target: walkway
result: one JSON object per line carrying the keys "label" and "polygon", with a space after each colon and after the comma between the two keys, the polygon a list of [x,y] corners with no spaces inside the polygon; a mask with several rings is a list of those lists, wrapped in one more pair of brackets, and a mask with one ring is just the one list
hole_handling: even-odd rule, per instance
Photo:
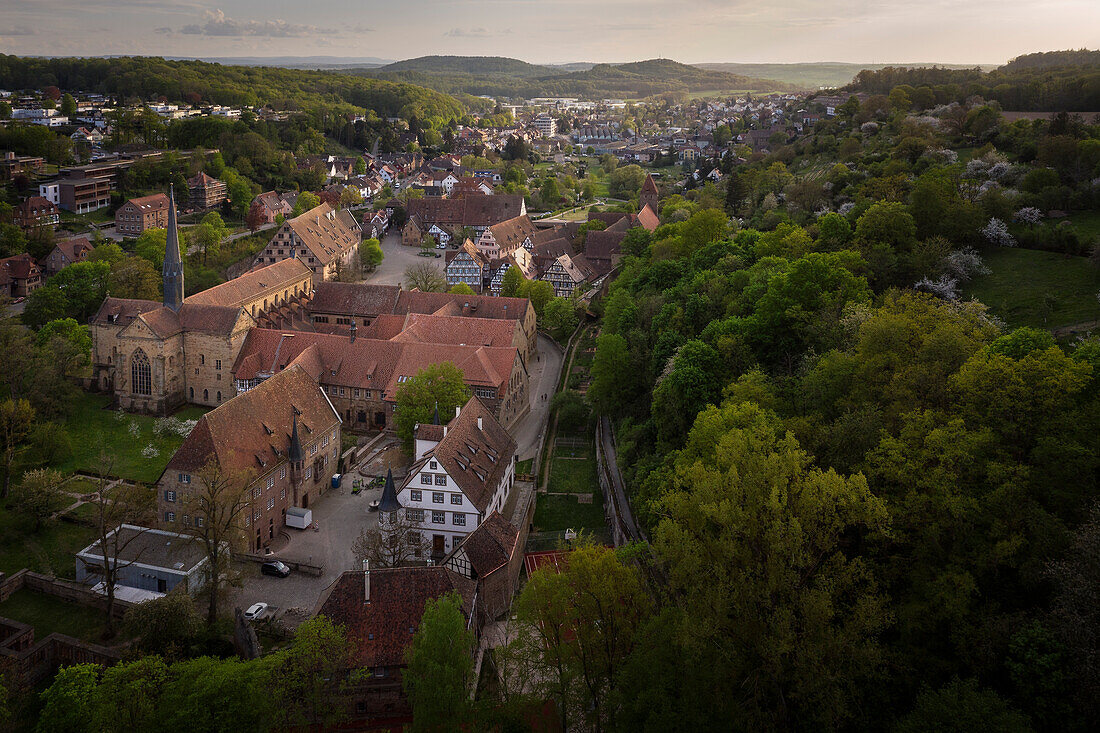
{"label": "walkway", "polygon": [[[609,479],[611,491],[610,507],[613,517],[613,529],[616,540],[623,539],[627,541],[648,541],[635,522],[625,491],[624,484],[617,463],[617,456],[613,432],[609,419],[605,416],[601,416],[597,432],[597,452],[600,459],[601,479]],[[625,533],[625,538],[619,536]],[[617,545],[623,543],[616,541]],[[617,520],[618,526],[614,526]]]}

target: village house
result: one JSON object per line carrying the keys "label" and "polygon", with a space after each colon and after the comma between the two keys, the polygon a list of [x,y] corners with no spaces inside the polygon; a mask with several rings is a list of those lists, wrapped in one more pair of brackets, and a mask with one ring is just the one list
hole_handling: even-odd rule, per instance
{"label": "village house", "polygon": [[382,568],[368,568],[345,571],[323,596],[315,614],[322,615],[344,628],[354,650],[353,665],[369,673],[360,676],[350,694],[349,713],[354,722],[382,718],[391,721],[411,722],[411,709],[403,690],[402,675],[406,666],[405,653],[421,621],[427,603],[453,592],[458,594],[466,627],[478,638],[482,625],[476,606],[475,582],[444,566]]}
{"label": "village house", "polygon": [[136,237],[149,228],[166,228],[168,224],[169,197],[164,194],[155,194],[148,196],[130,199],[120,206],[115,212],[115,228],[119,233],[127,236]]}
{"label": "village house", "polygon": [[187,180],[190,197],[190,208],[197,210],[205,210],[218,207],[227,200],[227,185],[222,181],[212,177],[200,171],[197,175]]}
{"label": "village house", "polygon": [[7,151],[0,158],[0,180],[9,181],[20,175],[36,175],[42,172],[45,167],[45,161],[43,157],[19,155],[13,152]]}
{"label": "village house", "polygon": [[253,389],[204,414],[169,461],[157,484],[157,508],[161,527],[171,530],[189,527],[195,520],[195,491],[202,492],[202,482],[212,463],[229,480],[245,488],[246,505],[241,513],[241,528],[253,553],[268,545],[285,525],[287,508],[306,508],[325,491],[338,464],[341,444],[341,424],[339,415],[311,377],[300,367],[294,366],[272,376]]}
{"label": "village house", "polygon": [[42,271],[29,253],[23,253],[8,258],[0,259],[0,293],[10,298],[25,297],[38,288],[42,283]]}
{"label": "village house", "polygon": [[487,619],[497,618],[509,611],[523,563],[524,548],[520,543],[520,532],[499,511],[493,511],[446,556],[440,564],[476,582],[482,612]]}
{"label": "village house", "polygon": [[481,293],[483,288],[484,272],[487,263],[478,249],[467,239],[457,251],[449,251],[446,256],[445,274],[449,288],[461,283],[467,285],[476,293]]}
{"label": "village house", "polygon": [[538,279],[538,269],[533,256],[527,248],[521,246],[500,258],[492,261],[489,266],[491,273],[489,284],[489,292],[494,296],[500,296],[503,290],[504,275],[513,267],[517,268],[524,279],[533,280]]}
{"label": "village house", "polygon": [[352,214],[345,210],[335,210],[325,202],[299,216],[288,220],[281,226],[266,247],[257,255],[256,265],[272,264],[288,258],[297,258],[313,272],[315,284],[336,278],[340,269],[351,265],[361,241],[359,226]]}
{"label": "village house", "polygon": [[56,244],[44,261],[44,268],[46,276],[53,276],[69,265],[86,260],[88,255],[93,249],[87,237],[77,237]]}
{"label": "village house", "polygon": [[532,221],[524,214],[493,225],[485,229],[475,242],[478,250],[486,260],[496,260],[507,256],[519,248],[525,248],[529,253],[533,246],[537,231]]}
{"label": "village house", "polygon": [[539,279],[550,283],[556,297],[568,298],[578,289],[595,278],[595,273],[582,254],[565,254],[561,255],[552,263],[539,273]]}
{"label": "village house", "polygon": [[503,510],[515,480],[516,442],[475,394],[447,423],[419,424],[414,431],[415,446],[414,461],[397,493],[397,500],[406,522],[421,533],[424,547],[430,547],[430,557],[437,561],[454,549],[493,512]]}
{"label": "village house", "polygon": [[274,224],[278,216],[288,217],[292,213],[293,207],[293,203],[289,202],[286,197],[280,195],[274,191],[269,191],[257,195],[253,200],[252,207],[259,203],[265,224]]}
{"label": "village house", "polygon": [[470,228],[476,238],[487,228],[497,223],[525,215],[526,211],[524,199],[518,195],[467,195],[460,198],[432,198],[414,199],[408,202],[407,211],[409,220],[402,232],[402,243],[408,246],[420,246],[424,236],[434,224],[450,232],[455,232]]}
{"label": "village house", "polygon": [[13,220],[16,226],[27,232],[44,227],[51,229],[55,228],[60,220],[57,206],[42,196],[31,196],[18,204],[13,211]]}

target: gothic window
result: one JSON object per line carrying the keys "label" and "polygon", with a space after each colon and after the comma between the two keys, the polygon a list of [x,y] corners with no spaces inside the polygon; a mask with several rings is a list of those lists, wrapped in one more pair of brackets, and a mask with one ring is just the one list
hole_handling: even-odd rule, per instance
{"label": "gothic window", "polygon": [[150,362],[146,354],[141,349],[137,349],[134,353],[131,359],[131,367],[132,387],[134,394],[151,395],[151,367]]}

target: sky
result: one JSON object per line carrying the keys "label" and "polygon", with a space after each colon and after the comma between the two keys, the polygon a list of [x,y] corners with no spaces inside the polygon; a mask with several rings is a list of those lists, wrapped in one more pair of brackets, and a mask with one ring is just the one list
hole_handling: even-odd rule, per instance
{"label": "sky", "polygon": [[841,61],[863,63],[913,62],[1000,63],[1027,52],[1100,46],[1100,0],[770,0],[399,0],[13,0],[0,0],[0,53],[49,56],[144,55],[198,57],[330,56],[402,59],[435,54],[510,56],[534,63],[621,62],[660,57],[686,62],[792,62]]}

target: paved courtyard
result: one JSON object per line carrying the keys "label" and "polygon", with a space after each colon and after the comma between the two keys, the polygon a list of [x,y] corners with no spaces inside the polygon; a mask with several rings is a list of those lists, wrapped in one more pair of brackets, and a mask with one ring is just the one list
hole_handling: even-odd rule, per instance
{"label": "paved courtyard", "polygon": [[434,250],[442,256],[438,258],[428,258],[419,256],[420,248],[401,245],[401,237],[399,229],[395,228],[390,230],[381,242],[384,255],[383,261],[376,270],[365,277],[364,281],[371,284],[394,285],[403,285],[405,270],[412,264],[427,262],[435,264],[442,274],[445,264],[445,250]]}

